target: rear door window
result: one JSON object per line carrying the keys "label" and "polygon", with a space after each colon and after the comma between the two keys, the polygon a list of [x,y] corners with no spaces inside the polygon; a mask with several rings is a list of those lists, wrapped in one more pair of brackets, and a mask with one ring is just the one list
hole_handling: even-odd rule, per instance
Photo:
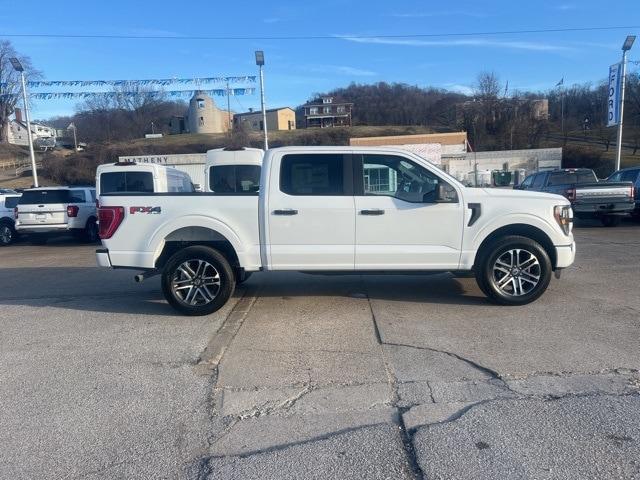
{"label": "rear door window", "polygon": [[150,172],[129,172],[119,171],[117,172],[105,172],[100,175],[100,190],[101,194],[124,192],[125,193],[131,192],[138,193],[154,193],[153,174]]}
{"label": "rear door window", "polygon": [[345,156],[341,154],[291,154],[283,157],[280,174],[280,190],[284,193],[291,195],[330,196],[345,195],[345,189],[344,181],[345,175]]}
{"label": "rear door window", "polygon": [[29,190],[25,191],[19,201],[19,205],[24,205],[57,204],[62,204],[69,203],[70,194],[69,190],[55,189],[57,190]]}
{"label": "rear door window", "polygon": [[261,167],[256,165],[224,165],[210,167],[209,176],[210,174],[209,183],[213,192],[218,193],[247,194],[254,194],[258,192],[259,186]]}
{"label": "rear door window", "polygon": [[69,199],[69,203],[85,203],[86,201],[86,196],[84,190],[71,190],[70,192]]}
{"label": "rear door window", "polygon": [[11,209],[17,206],[20,197],[15,196],[17,197],[6,197],[5,200],[5,208],[10,209]]}

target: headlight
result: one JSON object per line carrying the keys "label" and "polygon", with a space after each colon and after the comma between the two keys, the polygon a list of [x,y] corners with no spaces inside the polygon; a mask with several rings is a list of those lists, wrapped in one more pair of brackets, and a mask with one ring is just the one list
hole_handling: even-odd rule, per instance
{"label": "headlight", "polygon": [[559,206],[554,206],[554,216],[558,224],[564,233],[567,236],[571,233],[573,224],[573,212],[571,206],[567,205],[563,205]]}

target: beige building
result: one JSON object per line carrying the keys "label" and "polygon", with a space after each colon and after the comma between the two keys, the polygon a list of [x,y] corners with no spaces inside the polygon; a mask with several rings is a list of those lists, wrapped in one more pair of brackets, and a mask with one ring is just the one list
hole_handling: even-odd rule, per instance
{"label": "beige building", "polygon": [[[267,126],[268,131],[285,130],[292,130],[296,128],[295,110],[287,107],[266,110]],[[251,111],[234,115],[233,120],[235,125],[240,122],[250,130],[259,131],[263,131],[263,117],[261,111]]]}
{"label": "beige building", "polygon": [[218,108],[214,101],[209,95],[202,91],[196,91],[189,103],[188,111],[186,117],[174,117],[171,121],[170,128],[172,134],[183,133],[224,133],[229,130],[231,118],[227,111]]}

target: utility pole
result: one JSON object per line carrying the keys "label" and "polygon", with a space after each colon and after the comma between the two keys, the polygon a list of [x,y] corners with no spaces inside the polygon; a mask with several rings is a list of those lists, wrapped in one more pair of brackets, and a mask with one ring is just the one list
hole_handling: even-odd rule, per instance
{"label": "utility pole", "polygon": [[27,127],[27,131],[30,154],[34,187],[39,187],[38,181],[35,156],[33,145],[33,138],[31,128],[29,106],[24,73],[24,69],[20,61],[15,57],[9,59],[14,69],[19,72],[21,77],[22,93]]}
{"label": "utility pole", "polygon": [[227,112],[228,118],[227,123],[228,127],[228,131],[232,130],[231,114],[230,105],[230,93],[229,82],[229,78],[227,78],[226,81],[227,104]]}
{"label": "utility pole", "polygon": [[622,150],[623,130],[624,106],[625,93],[627,58],[627,53],[631,48],[635,40],[636,36],[627,36],[622,48],[623,53],[622,58],[621,96],[620,97],[619,119],[617,135],[617,147],[615,171],[619,170],[621,167],[621,158]]}
{"label": "utility pole", "polygon": [[264,147],[265,151],[268,150],[268,141],[267,122],[265,102],[264,85],[263,67],[265,63],[264,58],[264,51],[256,51],[255,53],[256,63],[259,67],[260,77],[260,83],[261,105],[263,120],[264,143]]}

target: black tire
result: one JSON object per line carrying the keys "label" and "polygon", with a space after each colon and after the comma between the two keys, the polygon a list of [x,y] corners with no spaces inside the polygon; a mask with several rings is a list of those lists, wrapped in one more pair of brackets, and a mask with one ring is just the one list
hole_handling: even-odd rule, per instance
{"label": "black tire", "polygon": [[91,243],[95,243],[99,241],[98,229],[98,225],[95,218],[90,218],[87,223],[83,232],[82,237],[85,242]]}
{"label": "black tire", "polygon": [[253,272],[249,272],[243,271],[240,273],[239,271],[236,275],[236,285],[240,285],[244,283],[251,277],[252,273]]}
{"label": "black tire", "polygon": [[621,216],[615,215],[606,215],[608,216],[604,216],[600,219],[603,226],[608,227],[614,227],[619,225],[621,221]]}
{"label": "black tire", "polygon": [[[476,265],[476,279],[480,288],[492,302],[503,305],[523,305],[534,301],[541,296],[548,287],[552,274],[552,265],[548,253],[539,243],[529,238],[520,236],[508,236],[496,240],[479,252],[479,260]],[[505,258],[512,258],[511,267],[503,267],[496,262],[502,262]],[[518,260],[514,262],[514,253],[510,252],[517,252]],[[531,265],[521,269],[519,265],[526,265],[529,261]],[[505,280],[507,281],[500,287],[500,282]],[[531,282],[537,278],[537,283]]]}
{"label": "black tire", "polygon": [[[235,289],[235,277],[232,268],[226,258],[218,251],[212,248],[203,246],[192,246],[183,249],[174,254],[167,262],[163,270],[161,283],[164,296],[171,306],[185,315],[196,316],[206,315],[215,312],[225,305]],[[203,262],[208,266],[204,266],[202,271],[195,271],[193,267],[199,265],[198,261]],[[218,276],[219,281],[216,285],[212,279],[210,284],[203,284],[206,280],[215,277],[214,273]],[[187,270],[191,272],[187,278]]]}
{"label": "black tire", "polygon": [[12,224],[8,222],[2,222],[0,225],[0,246],[7,246],[14,242],[16,238],[16,232]]}

